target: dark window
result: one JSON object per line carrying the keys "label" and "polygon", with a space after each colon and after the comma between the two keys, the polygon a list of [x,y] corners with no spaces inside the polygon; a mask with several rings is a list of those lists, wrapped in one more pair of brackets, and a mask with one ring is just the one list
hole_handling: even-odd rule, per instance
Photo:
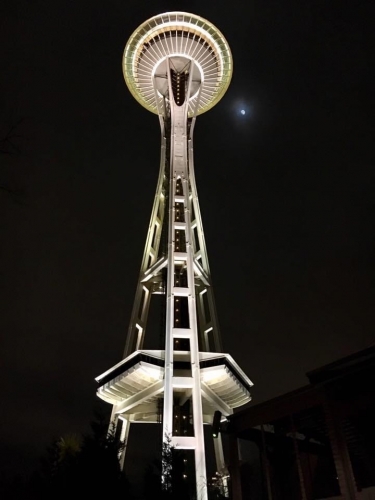
{"label": "dark window", "polygon": [[208,298],[208,292],[206,292],[202,294],[203,307],[203,311],[206,322],[207,323],[209,323],[211,320],[210,310]]}
{"label": "dark window", "polygon": [[195,248],[195,252],[198,252],[200,250],[200,246],[199,242],[197,226],[195,226],[193,230],[194,238]]}
{"label": "dark window", "polygon": [[177,229],[175,231],[175,250],[178,252],[186,252],[186,241],[185,230]]}
{"label": "dark window", "polygon": [[174,328],[190,328],[189,317],[188,298],[179,296],[174,299]]}
{"label": "dark window", "polygon": [[183,191],[183,187],[182,183],[181,178],[178,178],[176,182],[176,193],[174,194],[181,196],[184,194]]}
{"label": "dark window", "polygon": [[179,287],[187,287],[188,285],[187,270],[186,264],[182,264],[180,265],[175,265],[174,284],[174,286]]}

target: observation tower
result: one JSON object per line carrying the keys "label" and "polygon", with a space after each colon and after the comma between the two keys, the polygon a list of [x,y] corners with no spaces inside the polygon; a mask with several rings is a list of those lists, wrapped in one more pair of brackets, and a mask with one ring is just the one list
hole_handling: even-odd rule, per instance
{"label": "observation tower", "polygon": [[[161,155],[159,176],[123,358],[120,362],[98,377],[98,396],[113,406],[111,419],[116,426],[121,424],[121,439],[126,441],[131,423],[159,423],[164,442],[170,442],[174,448],[185,450],[186,462],[194,463],[197,500],[207,500],[206,462],[203,424],[212,424],[214,412],[218,409],[224,417],[231,414],[233,409],[250,401],[250,388],[253,384],[230,355],[223,353],[214,299],[207,253],[194,173],[193,136],[196,117],[212,108],[225,94],[232,76],[232,56],[227,42],[218,29],[208,21],[196,15],[182,12],[169,12],[154,17],[143,23],[130,37],[123,54],[123,71],[126,83],[134,98],[145,108],[158,116],[161,128]],[[144,346],[150,302],[157,293],[163,298],[161,335],[159,350],[145,350]],[[220,436],[214,440],[217,469],[220,474],[226,471]],[[124,466],[125,450],[120,460]],[[214,176],[214,165],[207,165],[211,169]]]}

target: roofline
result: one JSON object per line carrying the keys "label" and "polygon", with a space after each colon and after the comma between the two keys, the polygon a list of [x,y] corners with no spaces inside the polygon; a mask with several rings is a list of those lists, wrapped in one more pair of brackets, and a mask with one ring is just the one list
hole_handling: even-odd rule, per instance
{"label": "roofline", "polygon": [[308,385],[298,389],[258,404],[239,411],[228,417],[229,423],[229,432],[237,433],[254,426],[268,423],[293,413],[307,409],[321,404],[322,400],[322,396],[313,385]]}

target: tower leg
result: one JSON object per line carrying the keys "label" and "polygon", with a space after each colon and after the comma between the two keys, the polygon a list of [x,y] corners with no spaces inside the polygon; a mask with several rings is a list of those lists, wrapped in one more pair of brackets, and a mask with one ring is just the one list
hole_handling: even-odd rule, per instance
{"label": "tower leg", "polygon": [[240,471],[239,445],[237,437],[233,435],[229,435],[229,451],[230,455],[229,460],[229,468],[231,479],[231,490],[232,498],[236,500],[242,500],[241,474]]}
{"label": "tower leg", "polygon": [[122,425],[120,437],[120,441],[124,443],[124,446],[121,452],[120,457],[120,466],[121,470],[124,470],[125,458],[130,427],[130,422],[129,420],[125,418],[121,418],[122,422]]}
{"label": "tower leg", "polygon": [[225,468],[223,449],[222,443],[221,434],[219,433],[217,438],[214,439],[214,444],[215,456],[216,462],[217,472],[222,473],[222,472]]}
{"label": "tower leg", "polygon": [[118,423],[118,416],[115,411],[115,406],[113,406],[110,419],[108,430],[108,434],[111,433],[116,433],[116,431]]}
{"label": "tower leg", "polygon": [[206,467],[205,461],[204,451],[196,448],[195,451],[195,462],[196,482],[197,496],[197,500],[208,500],[207,491]]}

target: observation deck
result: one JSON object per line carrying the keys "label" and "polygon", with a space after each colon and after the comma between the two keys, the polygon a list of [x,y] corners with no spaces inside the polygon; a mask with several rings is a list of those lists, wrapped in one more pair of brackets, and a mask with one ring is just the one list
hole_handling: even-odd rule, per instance
{"label": "observation deck", "polygon": [[[163,397],[164,385],[164,351],[150,350],[143,350],[135,352],[103,374],[96,378],[99,385],[97,393],[100,398],[109,403],[117,406],[118,414],[131,414],[135,416],[135,421],[154,421],[157,417],[157,399]],[[213,410],[219,407],[224,415],[232,414],[234,408],[244,405],[251,400],[250,389],[253,384],[229,354],[204,352],[199,355],[200,363],[201,385],[203,401],[203,413],[207,415],[206,422],[211,423]],[[190,369],[189,352],[177,351],[174,366],[174,385],[177,391],[182,393],[192,389],[192,380],[188,373]]]}
{"label": "observation deck", "polygon": [[193,62],[192,81],[189,98],[189,116],[199,115],[211,109],[224,95],[230,83],[233,69],[232,56],[227,42],[222,34],[213,24],[197,15],[180,12],[170,12],[153,17],[142,24],[131,36],[125,48],[123,58],[123,71],[126,83],[131,93],[140,104],[150,111],[156,114],[163,114],[163,98],[168,93],[167,58],[179,73],[183,73],[187,63]]}

